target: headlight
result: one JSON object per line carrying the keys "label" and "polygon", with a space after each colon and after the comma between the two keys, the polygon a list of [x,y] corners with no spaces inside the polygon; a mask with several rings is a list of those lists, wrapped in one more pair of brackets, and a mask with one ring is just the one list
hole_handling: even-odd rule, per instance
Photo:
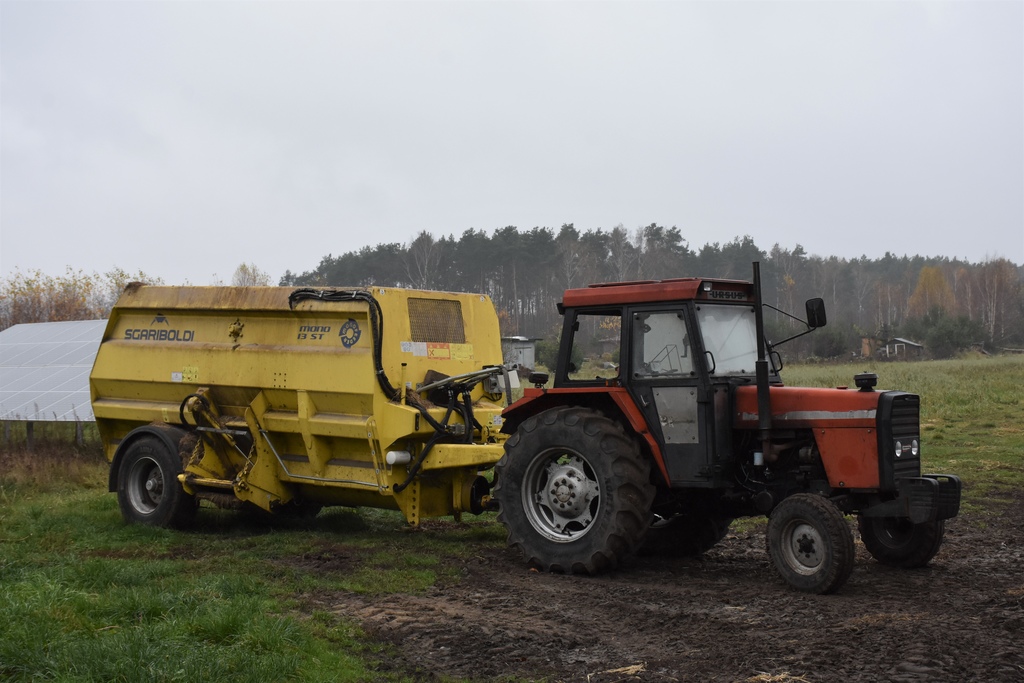
{"label": "headlight", "polygon": [[898,458],[902,456],[905,451],[909,450],[913,457],[919,456],[919,444],[917,439],[913,439],[909,445],[904,446],[901,441],[896,441],[894,445],[895,456]]}

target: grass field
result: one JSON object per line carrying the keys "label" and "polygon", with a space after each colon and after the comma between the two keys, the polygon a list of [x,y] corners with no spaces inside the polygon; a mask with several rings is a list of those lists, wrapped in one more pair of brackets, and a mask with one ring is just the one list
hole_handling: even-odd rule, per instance
{"label": "grass field", "polygon": [[[389,649],[373,643],[348,616],[312,607],[314,597],[337,591],[418,594],[435,584],[459,582],[447,558],[489,553],[504,546],[504,532],[489,515],[468,523],[430,522],[418,530],[407,530],[397,514],[371,510],[328,510],[309,523],[203,509],[202,527],[184,532],[124,525],[114,495],[106,492],[106,468],[94,444],[79,452],[69,445],[41,446],[32,455],[9,447],[0,453],[0,680],[23,681],[325,681],[406,680],[388,668]],[[1024,442],[1024,356],[919,363],[791,367],[783,373],[788,385],[849,386],[855,373],[869,370],[879,375],[879,388],[911,391],[922,395],[923,451],[927,471],[960,474],[966,485],[964,510],[977,512],[977,523],[984,523],[984,511],[998,506],[1022,487]]]}

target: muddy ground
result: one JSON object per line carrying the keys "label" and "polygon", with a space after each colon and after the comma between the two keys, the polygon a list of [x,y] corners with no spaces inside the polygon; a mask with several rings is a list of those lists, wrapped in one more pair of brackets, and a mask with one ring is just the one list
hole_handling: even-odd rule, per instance
{"label": "muddy ground", "polygon": [[417,596],[372,597],[347,593],[307,596],[308,606],[359,621],[369,636],[393,644],[393,656],[379,663],[382,669],[428,681],[454,677],[486,682],[511,677],[529,680],[601,683],[616,681],[845,681],[1024,681],[1024,498],[1004,501],[986,513],[966,514],[948,523],[945,545],[929,567],[913,571],[889,569],[873,561],[858,541],[857,565],[850,580],[837,596],[814,596],[793,591],[774,574],[764,549],[763,528],[731,533],[718,547],[694,559],[634,558],[617,572],[595,578],[531,572],[510,549],[488,546],[470,559],[457,561],[461,580]]}

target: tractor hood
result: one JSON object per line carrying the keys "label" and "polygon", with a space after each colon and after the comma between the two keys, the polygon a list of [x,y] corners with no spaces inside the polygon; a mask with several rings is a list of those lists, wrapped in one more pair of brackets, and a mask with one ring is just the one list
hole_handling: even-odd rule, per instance
{"label": "tractor hood", "polygon": [[[878,405],[882,392],[840,388],[814,388],[771,386],[769,391],[773,428],[874,427]],[[756,385],[737,387],[735,409],[735,424],[737,428],[757,429],[759,417]]]}

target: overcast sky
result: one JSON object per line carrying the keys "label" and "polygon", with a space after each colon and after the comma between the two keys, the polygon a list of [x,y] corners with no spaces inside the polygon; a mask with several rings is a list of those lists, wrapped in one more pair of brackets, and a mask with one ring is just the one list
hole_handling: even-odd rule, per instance
{"label": "overcast sky", "polygon": [[0,10],[0,277],[19,270],[143,271],[170,284],[227,282],[240,262],[252,262],[273,276],[313,269],[322,258],[382,242],[408,242],[422,229],[437,236],[516,225],[521,229],[574,223],[578,229],[677,225],[693,248],[749,234],[761,248],[803,246],[811,254],[847,257],[915,254],[1024,262],[1024,3],[1019,1],[941,2],[229,2],[1,2]]}

